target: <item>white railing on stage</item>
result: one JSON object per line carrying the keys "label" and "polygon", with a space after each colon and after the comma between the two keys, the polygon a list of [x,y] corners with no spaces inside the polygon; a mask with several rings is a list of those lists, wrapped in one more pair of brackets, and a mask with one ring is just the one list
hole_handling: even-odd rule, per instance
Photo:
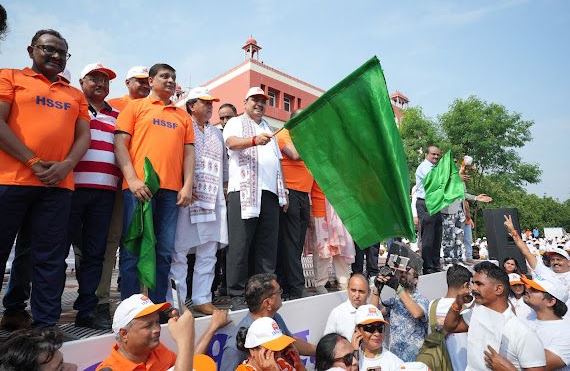
{"label": "white railing on stage", "polygon": [[[297,336],[303,338],[312,343],[316,344],[322,335],[329,312],[336,306],[346,300],[346,292],[335,292],[327,294],[309,297],[285,302],[279,313],[284,319],[290,331]],[[65,343],[62,348],[65,361],[77,364],[80,370],[94,370],[98,363],[106,358],[115,342],[114,335],[104,335],[96,337]],[[441,272],[420,277],[418,288],[422,294],[430,300],[444,295],[446,290],[445,273]],[[218,363],[223,356],[222,350],[227,338],[227,333],[246,315],[247,309],[230,313],[232,323],[217,332],[209,347],[209,353]],[[162,326],[161,341],[172,350],[177,349],[165,325]],[[209,316],[196,319],[196,339],[204,332],[209,322]],[[393,294],[393,290],[387,289],[382,292],[384,300]],[[307,369],[313,369],[315,359],[306,359]]]}

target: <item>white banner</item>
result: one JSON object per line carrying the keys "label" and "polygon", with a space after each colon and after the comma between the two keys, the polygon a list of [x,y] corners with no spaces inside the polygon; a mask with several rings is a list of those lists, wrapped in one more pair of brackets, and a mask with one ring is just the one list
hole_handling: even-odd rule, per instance
{"label": "white banner", "polygon": [[[316,344],[321,337],[330,311],[336,306],[346,300],[346,292],[342,291],[285,302],[279,312],[291,332],[296,336],[304,339],[311,343]],[[80,370],[95,370],[98,364],[109,355],[112,347],[115,343],[114,335],[110,334],[87,339],[64,343],[62,350],[65,361],[77,364]],[[208,348],[208,353],[219,365],[223,356],[222,351],[230,330],[235,327],[246,314],[247,309],[230,313],[231,323],[217,332],[214,336]],[[445,272],[420,276],[418,287],[419,291],[430,300],[446,294]],[[205,331],[209,323],[210,317],[202,317],[195,320],[196,340]],[[176,351],[176,346],[168,331],[167,327],[163,324],[161,334],[161,342],[174,351]],[[314,369],[314,358],[305,358],[305,363],[308,370]],[[386,299],[393,295],[393,290],[387,288],[382,291],[382,297]]]}

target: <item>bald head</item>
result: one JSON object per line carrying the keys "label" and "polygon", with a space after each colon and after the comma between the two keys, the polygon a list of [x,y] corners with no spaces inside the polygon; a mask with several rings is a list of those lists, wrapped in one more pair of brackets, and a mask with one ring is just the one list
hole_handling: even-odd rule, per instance
{"label": "bald head", "polygon": [[367,303],[367,301],[369,294],[369,289],[368,282],[365,276],[359,273],[354,273],[351,277],[348,282],[348,297],[353,307],[357,308],[362,305]]}

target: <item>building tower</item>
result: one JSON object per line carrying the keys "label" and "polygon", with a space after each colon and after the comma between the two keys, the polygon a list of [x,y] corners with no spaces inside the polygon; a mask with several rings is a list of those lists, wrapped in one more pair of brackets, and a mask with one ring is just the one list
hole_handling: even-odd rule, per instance
{"label": "building tower", "polygon": [[250,36],[243,47],[242,48],[245,52],[245,58],[246,60],[250,59],[254,59],[259,60],[259,52],[262,48],[258,45],[256,40],[250,35]]}

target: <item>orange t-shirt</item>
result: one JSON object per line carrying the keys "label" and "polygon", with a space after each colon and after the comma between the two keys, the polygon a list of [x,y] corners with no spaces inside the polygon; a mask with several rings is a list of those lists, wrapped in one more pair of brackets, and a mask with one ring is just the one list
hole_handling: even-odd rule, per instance
{"label": "orange t-shirt", "polygon": [[123,111],[127,104],[132,100],[128,94],[122,97],[114,98],[107,101],[111,106],[119,111]]}
{"label": "orange t-shirt", "polygon": [[[145,157],[149,158],[160,179],[160,188],[179,191],[183,183],[183,161],[185,144],[194,144],[194,133],[190,115],[183,109],[170,105],[165,106],[161,101],[155,98],[148,97],[131,101],[119,115],[116,124],[116,132],[124,132],[131,135],[129,150],[130,156],[138,178],[144,181],[144,161]],[[127,181],[123,180],[123,189],[128,188]]]}
{"label": "orange t-shirt", "polygon": [[[45,161],[61,161],[66,158],[74,142],[76,122],[80,118],[89,122],[88,104],[82,92],[61,80],[52,83],[44,75],[37,73],[28,67],[22,70],[12,69],[0,69],[0,101],[9,103],[11,107],[7,120],[8,127],[36,156]],[[0,185],[45,186],[35,175],[29,167],[0,149]],[[74,190],[73,170],[57,186]]]}
{"label": "orange t-shirt", "polygon": [[326,217],[326,211],[325,196],[324,194],[316,182],[313,182],[311,193],[311,202],[312,200],[311,210],[312,216],[317,217]]}
{"label": "orange t-shirt", "polygon": [[[286,188],[308,193],[311,191],[313,181],[313,177],[305,165],[304,161],[300,160],[293,160],[287,157],[287,155],[283,153],[283,158],[281,162],[284,175],[284,179],[286,184]],[[287,145],[292,143],[288,129],[282,129],[277,135],[278,145],[281,150]]]}
{"label": "orange t-shirt", "polygon": [[160,343],[150,354],[146,362],[142,363],[136,363],[128,359],[118,351],[118,343],[113,346],[111,353],[96,369],[97,371],[108,368],[114,371],[133,371],[137,370],[154,371],[164,371],[174,366],[176,362],[176,354]]}

